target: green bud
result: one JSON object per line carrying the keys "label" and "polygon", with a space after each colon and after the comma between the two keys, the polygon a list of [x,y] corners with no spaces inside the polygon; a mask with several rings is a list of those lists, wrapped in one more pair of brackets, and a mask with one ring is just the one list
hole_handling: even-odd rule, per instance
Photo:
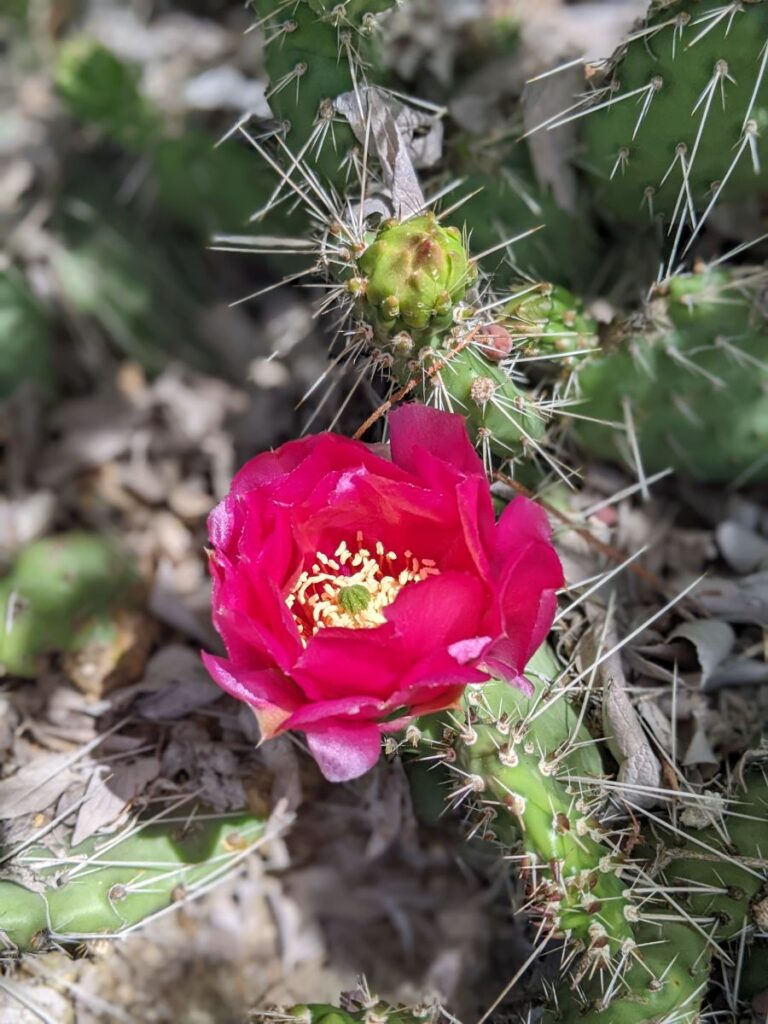
{"label": "green bud", "polygon": [[375,326],[386,320],[387,337],[400,330],[419,331],[444,323],[450,325],[455,304],[462,300],[469,285],[476,277],[476,267],[469,257],[458,229],[441,225],[434,214],[430,213],[401,222],[390,220],[383,223],[375,239],[359,259],[358,273],[368,279],[363,312]]}

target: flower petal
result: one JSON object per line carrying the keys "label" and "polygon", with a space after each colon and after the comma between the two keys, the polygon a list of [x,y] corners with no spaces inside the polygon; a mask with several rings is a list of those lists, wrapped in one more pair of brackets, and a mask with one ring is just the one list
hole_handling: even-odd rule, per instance
{"label": "flower petal", "polygon": [[480,477],[485,481],[485,473],[481,460],[470,442],[464,418],[460,415],[443,412],[417,403],[398,406],[389,413],[389,421],[393,462],[412,473],[419,479],[424,479],[425,463],[436,458],[452,466],[463,475]]}
{"label": "flower petal", "polygon": [[427,652],[477,635],[488,596],[481,582],[467,573],[446,572],[403,587],[393,603],[384,609],[384,615],[395,628],[395,644],[398,649],[406,651],[410,658],[421,658]]}
{"label": "flower petal", "polygon": [[306,730],[310,725],[330,718],[361,721],[372,721],[386,713],[386,703],[374,697],[348,697],[310,703],[297,709],[286,723],[286,729]]}
{"label": "flower petal", "polygon": [[298,689],[290,680],[273,670],[253,671],[235,667],[230,661],[203,652],[201,656],[206,668],[215,682],[227,693],[251,706],[256,711],[263,737],[269,738],[278,731],[294,709],[300,706],[303,696]]}
{"label": "flower petal", "polygon": [[310,750],[325,778],[332,782],[348,781],[362,776],[376,764],[380,755],[381,739],[379,730],[375,725],[349,724],[339,721],[328,721],[312,727],[307,733],[307,739]]}
{"label": "flower petal", "polygon": [[372,697],[383,701],[389,696],[407,665],[402,655],[393,644],[393,628],[386,625],[370,629],[324,628],[313,636],[293,667],[292,675],[309,699],[317,701],[348,697]]}
{"label": "flower petal", "polygon": [[530,541],[537,541],[551,547],[551,528],[545,511],[534,502],[522,496],[518,496],[509,503],[502,513],[496,527],[496,539],[494,555],[494,565],[502,566],[515,559]]}

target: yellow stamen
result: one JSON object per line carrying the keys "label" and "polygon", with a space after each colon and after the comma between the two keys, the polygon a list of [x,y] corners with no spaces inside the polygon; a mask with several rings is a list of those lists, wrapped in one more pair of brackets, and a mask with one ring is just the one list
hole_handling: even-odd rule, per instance
{"label": "yellow stamen", "polygon": [[374,543],[374,555],[363,543],[363,534],[357,531],[357,550],[352,552],[345,541],[341,542],[331,557],[316,551],[310,571],[302,572],[284,599],[297,624],[303,644],[320,629],[328,627],[345,628],[372,628],[386,622],[383,609],[392,603],[403,586],[440,574],[433,559],[417,559],[409,549],[401,555],[386,550],[381,542]]}

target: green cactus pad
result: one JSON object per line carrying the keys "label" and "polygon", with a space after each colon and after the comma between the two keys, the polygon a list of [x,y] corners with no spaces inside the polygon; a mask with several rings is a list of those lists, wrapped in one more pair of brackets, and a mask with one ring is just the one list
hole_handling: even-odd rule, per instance
{"label": "green cactus pad", "polygon": [[476,269],[467,252],[460,232],[455,227],[443,227],[434,215],[430,213],[401,221],[385,221],[374,239],[357,261],[363,300],[364,316],[389,339],[403,331],[417,336],[428,329],[453,325],[454,306],[460,302],[476,276]]}
{"label": "green cactus pad", "polygon": [[480,449],[487,443],[494,454],[502,458],[510,458],[540,443],[546,434],[547,417],[499,364],[484,358],[482,337],[473,345],[463,343],[460,336],[456,341],[450,340],[446,345],[440,338],[433,347],[423,349],[417,361],[395,361],[393,373],[400,384],[406,384],[415,377],[417,383],[416,394],[428,403],[464,415],[471,439]]}
{"label": "green cactus pad", "polygon": [[602,356],[579,362],[578,385],[583,399],[573,431],[580,445],[589,455],[632,463],[627,434],[621,430],[629,407],[644,467],[651,472],[671,466],[684,475],[707,481],[733,481],[740,477],[768,478],[768,363],[765,340],[766,328],[761,296],[765,276],[763,270],[716,270],[673,277],[647,306],[644,321],[636,319],[604,341]]}
{"label": "green cactus pad", "polygon": [[507,248],[498,250],[481,261],[481,268],[491,276],[498,291],[509,288],[523,275],[531,279],[555,280],[567,286],[583,290],[590,288],[602,249],[585,202],[572,212],[561,209],[550,194],[534,183],[532,170],[500,166],[494,173],[471,173],[462,184],[462,192],[470,197],[455,214],[464,224],[474,252],[481,253],[533,229],[539,229],[530,235],[520,238]]}
{"label": "green cactus pad", "polygon": [[670,848],[664,856],[664,879],[666,884],[694,890],[681,896],[681,901],[692,916],[701,921],[706,930],[719,940],[735,939],[746,926],[751,931],[764,932],[768,927],[768,786],[762,774],[752,774],[748,779],[744,790],[737,789],[734,797],[723,805],[724,815],[715,815],[715,823],[699,829],[686,822],[686,831],[692,838]]}
{"label": "green cactus pad", "polygon": [[7,626],[0,634],[0,672],[30,678],[36,675],[42,657],[51,652],[77,651],[91,638],[97,620],[109,616],[115,608],[136,606],[141,592],[133,561],[102,537],[84,533],[69,533],[32,543],[21,552],[9,574],[0,583],[0,612]]}
{"label": "green cactus pad", "polygon": [[584,119],[585,163],[609,181],[599,197],[600,206],[614,219],[629,220],[660,214],[667,221],[683,215],[688,204],[696,211],[705,210],[723,185],[722,195],[740,197],[766,187],[768,167],[764,138],[768,124],[768,79],[766,75],[765,42],[768,31],[768,3],[757,2],[728,6],[717,0],[688,0],[653,5],[645,23],[618,52],[608,75],[595,93],[594,108]]}
{"label": "green cactus pad", "polygon": [[583,949],[583,959],[591,971],[607,965],[633,943],[633,931],[626,914],[625,882],[621,879],[622,857],[602,840],[599,826],[586,809],[587,795],[569,787],[569,775],[597,778],[601,775],[600,756],[574,709],[565,698],[543,701],[557,673],[556,662],[545,648],[530,664],[526,674],[535,683],[531,697],[505,682],[492,682],[469,692],[456,725],[445,728],[459,769],[458,786],[474,796],[489,818],[488,826],[506,847],[518,848],[524,856],[523,869],[530,887],[529,905],[545,926],[543,933],[567,935]]}
{"label": "green cactus pad", "polygon": [[347,998],[347,1006],[343,1009],[327,1004],[300,1004],[285,1010],[271,1010],[262,1014],[256,1013],[252,1019],[256,1024],[270,1024],[276,1020],[284,1024],[288,1024],[295,1020],[299,1024],[375,1024],[437,1024],[448,1019],[436,1006],[430,1005],[419,1007],[394,1006],[377,1000],[373,997],[364,1001],[356,996]]}
{"label": "green cactus pad", "polygon": [[322,0],[258,0],[256,12],[268,41],[265,62],[270,84],[267,96],[276,118],[283,124],[286,144],[295,155],[310,148],[309,159],[314,170],[341,190],[349,178],[348,153],[356,144],[351,128],[334,112],[333,102],[337,97],[352,90],[365,79],[373,79],[370,37],[376,15],[394,6],[395,0],[347,0],[341,3]]}
{"label": "green cactus pad", "polygon": [[708,982],[710,958],[700,936],[683,925],[668,923],[661,932],[656,927],[642,926],[637,931],[637,950],[614,992],[609,992],[605,981],[588,980],[580,986],[580,999],[564,985],[555,998],[557,1009],[548,1006],[541,1024],[606,1024],[613,1021],[622,1024],[699,1024],[701,1006]]}
{"label": "green cactus pad", "polygon": [[188,805],[160,822],[134,825],[123,838],[98,837],[64,851],[43,846],[28,848],[14,860],[14,867],[34,872],[35,888],[0,877],[0,953],[38,952],[65,943],[74,943],[102,935],[118,935],[189,896],[232,869],[265,833],[265,819],[244,813],[212,814],[199,807]]}

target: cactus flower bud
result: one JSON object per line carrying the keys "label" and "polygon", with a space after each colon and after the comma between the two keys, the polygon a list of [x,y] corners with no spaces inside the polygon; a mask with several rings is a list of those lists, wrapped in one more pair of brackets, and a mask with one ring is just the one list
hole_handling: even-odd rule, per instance
{"label": "cactus flower bud", "polygon": [[391,334],[393,320],[399,321],[395,329],[421,331],[445,321],[446,326],[450,325],[454,306],[462,300],[468,287],[476,276],[476,268],[468,255],[460,232],[454,227],[443,227],[433,213],[429,213],[402,221],[385,221],[375,239],[358,260],[358,273],[367,279],[365,312],[375,324],[384,319]]}

